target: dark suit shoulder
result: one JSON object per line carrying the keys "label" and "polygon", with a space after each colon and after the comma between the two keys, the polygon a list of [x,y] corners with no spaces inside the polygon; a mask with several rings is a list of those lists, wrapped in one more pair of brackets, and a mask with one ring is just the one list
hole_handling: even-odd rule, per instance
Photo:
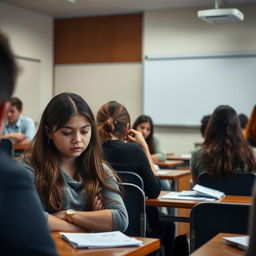
{"label": "dark suit shoulder", "polygon": [[7,155],[4,152],[0,151],[0,182],[1,186],[6,186],[17,185],[17,180],[19,184],[32,184],[32,180],[27,171],[26,171]]}

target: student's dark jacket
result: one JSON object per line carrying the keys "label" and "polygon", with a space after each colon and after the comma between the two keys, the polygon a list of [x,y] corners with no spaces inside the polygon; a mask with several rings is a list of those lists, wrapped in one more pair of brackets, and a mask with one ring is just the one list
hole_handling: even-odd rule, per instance
{"label": "student's dark jacket", "polygon": [[50,236],[45,218],[44,218],[41,206],[33,184],[31,179],[27,173],[4,153],[0,149],[0,246],[0,255],[9,256],[57,256],[53,242]]}

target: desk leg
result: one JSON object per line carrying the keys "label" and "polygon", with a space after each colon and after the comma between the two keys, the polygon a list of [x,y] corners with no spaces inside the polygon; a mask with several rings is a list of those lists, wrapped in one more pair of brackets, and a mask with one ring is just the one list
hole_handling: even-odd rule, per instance
{"label": "desk leg", "polygon": [[[190,190],[190,183],[191,175],[189,175],[179,178],[177,186],[177,190],[175,191]],[[177,235],[183,234],[187,234],[189,235],[190,228],[190,224],[188,223],[183,223],[179,222],[178,224],[177,222]],[[177,209],[177,216],[181,216],[188,217],[190,216],[190,209]]]}

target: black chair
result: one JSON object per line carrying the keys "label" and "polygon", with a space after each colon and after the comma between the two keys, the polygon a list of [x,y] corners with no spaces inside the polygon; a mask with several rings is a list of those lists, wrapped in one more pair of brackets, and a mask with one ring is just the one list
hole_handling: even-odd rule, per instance
{"label": "black chair", "polygon": [[127,183],[121,183],[124,189],[124,203],[126,207],[128,213],[129,219],[129,223],[128,227],[124,233],[127,235],[132,236],[138,236],[145,237],[146,231],[146,227],[145,206],[145,195],[141,188],[133,184]]}
{"label": "black chair", "polygon": [[207,202],[198,204],[193,207],[190,214],[190,252],[192,252],[196,249],[201,246],[209,240],[219,233],[237,233],[246,234],[247,232],[250,205],[246,204],[225,203],[217,202]]}
{"label": "black chair", "polygon": [[13,152],[14,154],[13,148],[13,144],[12,140],[8,139],[1,139],[0,142],[0,148],[4,151],[11,157],[13,157]]}
{"label": "black chair", "polygon": [[232,195],[251,196],[252,194],[252,190],[255,178],[255,174],[251,173],[241,172],[236,172],[231,175],[219,178],[214,178],[211,174],[204,172],[199,175],[198,180],[198,184],[205,186],[210,188],[219,190],[223,192],[227,195]]}
{"label": "black chair", "polygon": [[137,173],[126,171],[116,171],[117,174],[120,178],[123,183],[129,183],[134,184],[141,188],[144,192],[144,184],[142,179]]}

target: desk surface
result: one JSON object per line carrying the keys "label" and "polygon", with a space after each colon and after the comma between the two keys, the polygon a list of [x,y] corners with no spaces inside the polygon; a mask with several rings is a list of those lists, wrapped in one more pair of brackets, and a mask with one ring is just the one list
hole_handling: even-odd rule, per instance
{"label": "desk surface", "polygon": [[244,251],[238,248],[225,244],[225,243],[222,237],[225,236],[238,236],[238,234],[220,233],[214,237],[201,247],[189,255],[192,256],[214,256],[218,255],[225,256],[240,256],[244,255]]}
{"label": "desk surface", "polygon": [[191,154],[178,155],[174,154],[170,153],[172,154],[167,154],[167,160],[174,160],[187,161],[185,162],[190,161],[191,157]]}
{"label": "desk surface", "polygon": [[[185,200],[167,199],[163,199],[160,197],[167,193],[169,193],[169,191],[162,191],[158,198],[154,199],[147,199],[146,201],[146,205],[149,206],[165,207],[180,208],[185,208],[190,209],[195,205],[202,202],[210,202],[208,201],[201,201]],[[252,197],[248,196],[228,196],[228,195],[219,200],[216,200],[216,202],[225,202],[234,203],[251,204],[252,202]]]}
{"label": "desk surface", "polygon": [[28,148],[29,150],[30,144],[14,144],[13,147],[14,150],[23,151],[27,150]]}
{"label": "desk surface", "polygon": [[188,170],[177,170],[173,169],[175,170],[169,169],[165,169],[157,171],[158,174],[160,179],[176,180],[180,178],[181,177],[190,175],[190,171]]}
{"label": "desk surface", "polygon": [[171,168],[179,166],[185,163],[183,162],[185,161],[177,160],[166,160],[168,161],[161,162],[157,162],[156,165],[157,165],[161,168]]}
{"label": "desk surface", "polygon": [[55,244],[59,256],[72,256],[77,255],[82,256],[86,255],[95,256],[103,256],[101,255],[108,256],[141,256],[146,255],[159,249],[160,247],[160,243],[159,239],[136,237],[138,239],[142,241],[143,241],[143,245],[138,247],[122,247],[118,248],[96,249],[78,249],[74,248],[68,243],[61,238],[58,232],[53,232],[52,235],[53,240]]}

